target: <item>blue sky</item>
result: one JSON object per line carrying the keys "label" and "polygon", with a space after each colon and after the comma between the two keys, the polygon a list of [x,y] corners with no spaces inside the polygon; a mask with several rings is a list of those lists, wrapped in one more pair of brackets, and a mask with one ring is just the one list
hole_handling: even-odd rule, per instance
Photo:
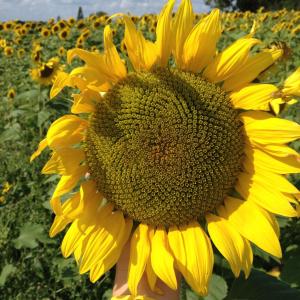
{"label": "blue sky", "polygon": [[[158,13],[166,0],[0,0],[0,20],[3,21],[12,19],[29,20],[46,20],[52,17],[56,17],[59,15],[64,18],[77,15],[78,6],[82,6],[85,16],[89,15],[89,14],[100,10],[105,11],[110,14],[118,12],[123,12],[125,13],[130,12],[133,14],[140,15],[146,13]],[[192,0],[195,12],[208,11],[208,7],[204,5],[203,0]]]}

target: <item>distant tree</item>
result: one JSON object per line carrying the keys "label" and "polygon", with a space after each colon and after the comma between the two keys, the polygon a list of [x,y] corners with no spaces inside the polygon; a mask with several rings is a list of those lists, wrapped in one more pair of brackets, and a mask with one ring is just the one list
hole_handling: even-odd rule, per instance
{"label": "distant tree", "polygon": [[108,14],[107,13],[103,11],[99,11],[95,14],[99,17],[103,16]]}
{"label": "distant tree", "polygon": [[226,10],[255,11],[260,7],[264,7],[267,10],[276,10],[284,8],[291,9],[299,10],[300,8],[300,1],[298,0],[275,0],[277,1],[271,0],[205,0],[205,3],[211,6],[212,7],[217,7]]}
{"label": "distant tree", "polygon": [[61,20],[61,17],[59,16],[57,16],[56,20],[59,21]]}
{"label": "distant tree", "polygon": [[233,9],[234,0],[205,0],[205,3],[210,6],[212,7],[216,7],[222,9],[222,10]]}
{"label": "distant tree", "polygon": [[77,20],[79,20],[84,18],[83,11],[81,6],[79,6],[77,16]]}

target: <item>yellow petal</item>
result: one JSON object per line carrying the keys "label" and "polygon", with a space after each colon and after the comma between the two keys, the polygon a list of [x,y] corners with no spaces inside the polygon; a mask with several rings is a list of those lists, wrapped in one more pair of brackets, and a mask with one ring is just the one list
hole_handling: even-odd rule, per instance
{"label": "yellow petal", "polygon": [[244,127],[249,138],[249,139],[261,144],[282,144],[290,142],[296,139],[300,138],[300,125],[294,122],[287,120],[279,118],[274,117],[268,113],[262,112],[256,112],[250,111],[241,114],[240,116],[244,123]]}
{"label": "yellow petal", "polygon": [[75,187],[79,180],[87,171],[87,167],[85,166],[79,166],[72,174],[68,175],[63,175],[57,185],[54,192],[52,197],[54,198],[59,197],[66,193],[70,191]]}
{"label": "yellow petal", "polygon": [[172,32],[173,38],[172,47],[177,67],[182,69],[184,65],[183,60],[184,43],[185,43],[187,37],[191,31],[193,27],[194,17],[191,1],[189,0],[182,0],[177,12],[173,21]]}
{"label": "yellow petal", "polygon": [[87,121],[73,115],[65,115],[52,123],[48,131],[47,136],[47,142],[49,147],[53,149],[57,149],[67,147],[74,144],[78,143],[82,141],[84,137],[84,132],[88,125]]}
{"label": "yellow petal", "polygon": [[[111,82],[113,82],[117,80],[113,74],[113,73],[108,74],[103,71],[101,71],[101,69],[95,67],[95,66],[86,65],[82,67],[78,67],[72,70],[69,74],[73,81],[76,77],[76,79],[80,77],[81,77],[86,84],[85,87],[86,88],[92,89],[93,86],[97,87],[98,92],[99,91],[107,91],[107,89],[111,87]],[[77,80],[75,86],[77,87]],[[78,89],[82,90],[79,86]],[[71,84],[72,87],[75,84]],[[105,65],[105,62],[102,63]]]}
{"label": "yellow petal", "polygon": [[49,236],[52,237],[53,237],[63,230],[71,221],[73,220],[67,219],[63,216],[55,216],[55,218],[49,231]]}
{"label": "yellow petal", "polygon": [[67,63],[70,64],[71,64],[74,59],[74,58],[78,56],[81,59],[86,63],[90,65],[94,65],[96,66],[101,65],[102,62],[103,64],[103,56],[97,53],[93,52],[89,52],[89,51],[78,48],[74,48],[70,50],[68,50],[67,55]]}
{"label": "yellow petal", "polygon": [[280,113],[281,105],[282,104],[286,103],[285,102],[282,98],[276,98],[272,100],[271,100],[269,105],[270,105],[271,110],[270,108],[270,110],[274,112],[276,116],[277,115]]}
{"label": "yellow petal", "polygon": [[300,66],[296,71],[291,74],[285,81],[284,83],[284,87],[282,91],[284,94],[289,95],[300,96]]}
{"label": "yellow petal", "polygon": [[96,96],[97,96],[99,97],[99,93],[89,90],[86,89],[86,90],[82,92],[79,94],[72,94],[73,102],[73,104],[71,108],[71,112],[74,114],[87,113],[91,113],[95,111],[95,103],[94,103],[91,101],[90,100],[89,94],[93,93],[93,98],[97,100]]}
{"label": "yellow petal", "polygon": [[146,266],[150,253],[149,233],[149,229],[148,225],[144,224],[140,224],[135,231],[132,236],[131,241],[130,255],[128,275],[128,287],[130,291],[133,295],[137,295],[137,288],[140,281],[145,270]]}
{"label": "yellow petal", "polygon": [[264,209],[257,206],[258,208],[268,221],[274,230],[274,231],[279,239],[280,236],[280,228],[276,218],[274,214],[270,213]]}
{"label": "yellow petal", "polygon": [[123,215],[120,211],[118,211],[111,214],[109,214],[99,219],[97,226],[93,232],[83,241],[84,245],[84,249],[81,260],[80,267],[80,274],[84,273],[91,269],[92,266],[96,264],[101,264],[105,256],[114,246],[119,235],[122,236],[124,232],[125,226],[125,221]]}
{"label": "yellow petal", "polygon": [[[151,255],[149,255],[148,260],[146,267],[146,271],[147,279],[149,286],[151,290],[152,291],[158,294],[162,294],[162,291],[156,286],[157,280],[157,276],[154,271],[152,267],[151,260]],[[150,245],[151,245],[154,234],[154,229],[152,228],[150,228],[149,233],[149,239]]]}
{"label": "yellow petal", "polygon": [[56,76],[53,84],[50,91],[50,99],[54,98],[57,94],[59,94],[64,87],[70,85],[70,78],[69,74],[61,71],[62,72],[58,72],[58,73]]}
{"label": "yellow petal", "polygon": [[94,182],[90,180],[90,181],[83,182],[80,187],[80,192],[75,194],[72,198],[65,202],[64,203],[62,207],[62,213],[66,218],[73,219],[77,218],[83,213],[85,208],[87,207],[88,203],[95,202],[100,202],[101,198],[100,194],[96,192],[96,186],[95,182]]}
{"label": "yellow petal", "polygon": [[282,193],[275,188],[271,188],[270,186],[266,185],[260,181],[255,180],[256,177],[246,173],[241,173],[238,178],[238,182],[236,186],[236,190],[240,193],[243,198],[256,203],[267,210],[275,214],[289,217],[293,217],[297,216],[297,213],[290,204],[288,199],[284,197]]}
{"label": "yellow petal", "polygon": [[176,266],[178,269],[186,279],[187,281],[193,283],[191,279],[191,275],[187,269],[187,255],[189,255],[186,251],[186,250],[182,234],[180,229],[176,226],[173,226],[169,228],[168,237],[169,244],[173,254],[175,261]]}
{"label": "yellow petal", "polygon": [[276,229],[272,228],[272,227],[268,220],[261,211],[256,205],[256,204],[250,201],[242,201],[236,198],[228,197],[225,201],[226,216],[219,209],[218,212],[220,216],[228,219],[228,220],[242,236],[249,240],[265,251],[275,256],[280,258],[282,254],[278,238],[276,233]]}
{"label": "yellow petal", "polygon": [[172,289],[175,290],[177,289],[177,282],[175,273],[174,268],[174,259],[170,251],[168,242],[167,238],[167,234],[164,229],[158,228],[153,237],[151,247],[151,261],[153,269],[158,277],[167,285]]}
{"label": "yellow petal", "polygon": [[187,262],[186,267],[188,271],[191,275],[191,284],[192,288],[196,290],[200,295],[206,295],[208,292],[208,284],[211,277],[214,262],[214,258],[211,244],[209,239],[202,228],[201,228],[197,222],[193,222],[188,225],[180,227],[187,255],[186,254]]}
{"label": "yellow petal", "polygon": [[281,157],[285,157],[292,156],[295,158],[300,157],[298,153],[298,152],[291,148],[286,145],[277,144],[273,145],[271,144],[267,145],[263,145],[255,143],[255,145],[253,142],[253,146],[256,148],[258,148],[271,155]]}
{"label": "yellow petal", "polygon": [[44,139],[39,143],[38,148],[31,156],[30,161],[31,162],[38,156],[39,156],[44,149],[48,146],[47,138]]}
{"label": "yellow petal", "polygon": [[105,56],[105,60],[107,67],[108,70],[113,73],[117,80],[118,79],[126,78],[127,72],[124,62],[121,59],[113,42],[113,37],[112,32],[109,25],[106,25],[104,29],[104,40]]}
{"label": "yellow petal", "polygon": [[186,226],[183,226],[179,228],[175,227],[171,227],[168,234],[169,243],[176,262],[177,267],[191,287],[198,293],[202,295],[207,294],[207,286],[212,272],[213,260],[211,245],[208,238],[204,232],[200,227],[198,223],[194,222]]}
{"label": "yellow petal", "polygon": [[[76,185],[82,175],[83,176],[86,172],[86,166],[82,166],[78,168],[74,174],[62,176],[58,184],[50,201],[51,208],[56,215],[61,215],[68,219],[74,219],[80,215],[83,211],[84,207],[84,202],[86,202],[84,195],[88,194],[89,200],[89,205],[99,202],[100,194],[96,194],[95,184],[89,181],[81,184],[80,190],[80,194],[76,193],[70,200],[65,201],[63,205],[61,204],[60,197],[65,194],[72,190]],[[92,192],[83,192],[83,190],[91,190],[90,186],[93,186]]]}
{"label": "yellow petal", "polygon": [[52,157],[50,159],[46,164],[42,170],[43,175],[44,174],[52,174],[69,175],[75,172],[75,171],[79,166],[80,163],[85,159],[85,155],[83,151],[84,150],[79,149],[69,148],[62,148],[64,149],[60,149],[57,151],[53,151]]}
{"label": "yellow petal", "polygon": [[249,276],[251,271],[253,260],[253,252],[250,244],[248,240],[244,238],[244,247],[245,245],[244,252],[245,250],[244,255],[242,261],[242,268],[245,274],[245,276],[246,280]]}
{"label": "yellow petal", "polygon": [[66,257],[70,256],[81,242],[85,236],[88,236],[92,230],[93,230],[94,226],[90,226],[86,227],[84,232],[80,229],[78,224],[79,220],[77,218],[71,225],[65,235],[61,245],[61,250],[64,257]]}
{"label": "yellow petal", "polygon": [[58,216],[62,216],[63,211],[62,210],[62,205],[60,197],[52,197],[50,200],[50,205],[53,212]]}
{"label": "yellow petal", "polygon": [[159,14],[157,22],[156,35],[156,40],[155,44],[157,48],[157,53],[161,68],[162,67],[166,67],[168,62],[171,51],[171,37],[172,39],[171,30],[172,12],[175,2],[175,0],[171,0],[167,2],[167,3]]}
{"label": "yellow petal", "polygon": [[260,42],[259,40],[252,38],[241,38],[217,55],[215,59],[210,63],[204,71],[203,75],[207,78],[212,82],[219,82],[224,80],[239,71],[239,70],[247,61],[249,54],[249,52],[252,47]]}
{"label": "yellow petal", "polygon": [[125,23],[125,27],[124,42],[131,62],[133,66],[136,71],[150,70],[153,65],[157,62],[158,58],[156,45],[150,41],[146,40],[143,36],[141,32],[137,31],[135,25],[132,21],[128,16],[124,15],[123,18]]}
{"label": "yellow petal", "polygon": [[[82,217],[74,221],[68,230],[62,242],[61,247],[62,253],[64,257],[70,256],[75,250],[83,241],[86,238],[88,238],[95,228],[96,224],[96,219],[100,220],[107,217],[107,215],[110,215],[112,210],[112,206],[108,205],[103,207],[95,213],[95,209],[92,211],[93,207],[89,207],[89,211]],[[89,217],[92,212],[95,216],[93,219]]]}
{"label": "yellow petal", "polygon": [[259,74],[270,66],[278,59],[282,56],[284,50],[275,48],[273,49],[266,50],[250,57],[247,60],[241,68],[236,72],[228,78],[225,81],[223,85],[223,89],[227,91],[237,90],[238,89],[254,80]]}
{"label": "yellow petal", "polygon": [[[69,213],[72,213],[73,210],[76,210],[77,206],[79,206],[80,202],[80,193],[79,192],[75,193],[67,200],[62,204],[62,217],[72,220],[76,218],[69,218]],[[79,212],[82,212],[82,208],[81,211]],[[80,215],[80,214],[81,213],[77,214]]]}
{"label": "yellow petal", "polygon": [[245,240],[231,224],[225,219],[215,215],[211,214],[207,214],[206,217],[208,229],[209,234],[213,242],[222,255],[227,259],[235,276],[238,277],[243,266],[243,260],[245,255],[249,255],[247,245],[245,245]]}
{"label": "yellow petal", "polygon": [[262,184],[268,185],[268,186],[284,193],[297,194],[299,193],[298,189],[283,176],[282,175],[267,171],[263,169],[259,169],[257,168],[255,172],[250,173],[252,177],[253,181],[259,182]]}
{"label": "yellow petal", "polygon": [[131,219],[126,219],[125,222],[125,226],[124,231],[122,235],[118,235],[114,245],[104,256],[102,259],[101,263],[98,263],[91,268],[90,273],[90,278],[91,282],[95,282],[116,264],[120,257],[121,253],[123,250],[124,246],[127,242],[131,233],[132,225],[133,223]]}
{"label": "yellow petal", "polygon": [[230,98],[232,103],[235,108],[239,108],[247,110],[270,110],[269,104],[272,99],[273,101],[273,95],[278,91],[277,87],[271,84],[250,84],[245,86],[239,90],[235,91],[230,94]]}
{"label": "yellow petal", "polygon": [[198,22],[198,23],[193,29],[188,36],[184,44],[183,57],[183,69],[194,72],[198,72],[210,63],[216,51],[216,44],[221,34],[220,12],[218,9],[214,9],[210,14]]}
{"label": "yellow petal", "polygon": [[276,157],[272,156],[261,150],[256,148],[245,147],[245,151],[246,157],[244,161],[244,166],[248,173],[250,173],[257,168],[264,169],[270,172],[273,172],[279,174],[300,173],[300,161],[292,156],[282,157]]}
{"label": "yellow petal", "polygon": [[146,296],[136,296],[136,297],[131,295],[128,295],[124,296],[120,296],[112,297],[111,300],[154,300],[156,299]]}
{"label": "yellow petal", "polygon": [[[114,74],[109,70],[107,65],[105,61],[105,56],[102,54],[87,51],[82,49],[76,48],[67,51],[67,61],[69,65],[73,59],[77,56],[85,62],[88,68],[92,71],[92,69],[99,74],[100,77],[104,77],[102,81],[106,81],[115,80]],[[72,72],[69,74],[73,74],[75,75],[76,74]]]}

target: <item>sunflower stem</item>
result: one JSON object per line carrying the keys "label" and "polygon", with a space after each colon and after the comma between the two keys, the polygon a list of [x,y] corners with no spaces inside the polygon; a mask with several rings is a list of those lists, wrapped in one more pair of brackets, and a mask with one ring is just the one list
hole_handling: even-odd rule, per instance
{"label": "sunflower stem", "polygon": [[187,300],[187,296],[186,293],[187,289],[187,285],[184,279],[181,280],[180,291],[180,300]]}

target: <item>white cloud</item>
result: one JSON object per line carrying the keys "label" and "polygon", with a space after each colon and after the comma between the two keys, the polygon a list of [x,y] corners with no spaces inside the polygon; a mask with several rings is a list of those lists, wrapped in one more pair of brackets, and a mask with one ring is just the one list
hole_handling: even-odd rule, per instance
{"label": "white cloud", "polygon": [[[72,16],[77,17],[78,6],[82,6],[84,14],[86,16],[97,11],[104,11],[110,14],[118,12],[121,12],[141,15],[145,13],[158,13],[166,1],[167,0],[87,0],[0,0],[0,20],[2,21],[11,19],[30,20],[46,20],[52,17],[56,18],[58,16],[65,18]],[[204,11],[208,11],[208,7],[203,4],[203,0],[192,0],[195,12]]]}

